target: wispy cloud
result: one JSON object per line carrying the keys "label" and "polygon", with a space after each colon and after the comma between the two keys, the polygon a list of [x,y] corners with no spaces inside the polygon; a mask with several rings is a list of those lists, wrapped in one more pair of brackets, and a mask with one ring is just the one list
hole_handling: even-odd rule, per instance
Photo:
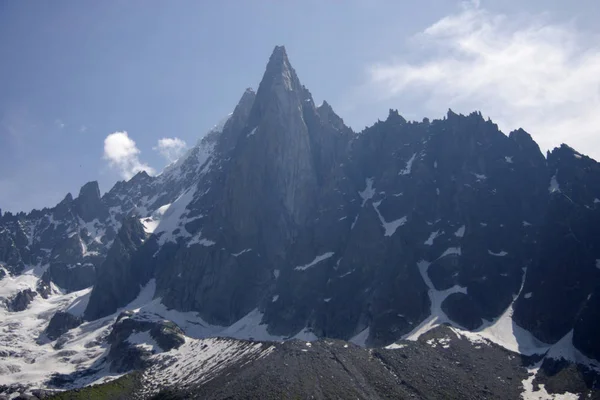
{"label": "wispy cloud", "polygon": [[176,161],[184,152],[187,147],[186,141],[178,138],[163,138],[158,140],[157,146],[153,147],[153,150],[158,151],[167,161],[172,162]]}
{"label": "wispy cloud", "polygon": [[146,164],[141,162],[139,158],[140,151],[137,147],[135,141],[128,136],[128,132],[115,132],[107,136],[104,141],[104,159],[108,161],[111,167],[119,171],[122,177],[129,180],[132,176],[141,171],[145,171],[150,174],[154,174],[155,170]]}
{"label": "wispy cloud", "polygon": [[60,129],[62,129],[66,126],[64,122],[60,119],[56,119],[55,121],[55,125]]}
{"label": "wispy cloud", "polygon": [[478,1],[462,3],[461,10],[440,20],[410,39],[411,50],[402,61],[374,64],[369,69],[369,86],[379,100],[409,96],[417,96],[423,99],[427,112],[438,114],[449,107],[462,112],[469,112],[476,109],[491,117],[506,132],[521,126],[531,133],[542,148],[547,149],[565,142],[580,150],[600,159],[600,43],[596,38],[578,30],[573,24],[550,23],[541,16],[526,19],[492,13],[481,7]]}

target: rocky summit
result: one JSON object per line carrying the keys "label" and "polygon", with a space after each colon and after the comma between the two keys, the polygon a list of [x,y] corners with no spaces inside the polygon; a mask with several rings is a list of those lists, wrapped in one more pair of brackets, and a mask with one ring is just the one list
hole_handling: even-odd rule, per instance
{"label": "rocky summit", "polygon": [[358,134],[348,127],[327,102],[316,105],[309,90],[302,85],[283,46],[275,47],[257,90],[246,89],[235,109],[182,157],[155,177],[142,172],[101,194],[97,182],[86,183],[75,198],[69,193],[56,207],[16,214],[0,213],[0,398],[88,398],[89,390],[105,398],[210,399],[241,398],[474,398],[600,398],[600,164],[564,144],[544,155],[530,135],[521,128],[506,135],[477,111],[465,116],[450,111],[440,120],[408,121],[395,111]]}

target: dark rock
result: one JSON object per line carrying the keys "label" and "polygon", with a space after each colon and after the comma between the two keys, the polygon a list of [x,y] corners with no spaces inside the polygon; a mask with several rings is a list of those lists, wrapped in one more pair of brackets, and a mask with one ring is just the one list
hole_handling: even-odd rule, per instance
{"label": "dark rock", "polygon": [[597,287],[592,294],[587,297],[582,309],[578,314],[574,327],[573,338],[573,343],[575,347],[588,356],[600,361],[600,344],[597,338],[600,337],[600,288]]}
{"label": "dark rock", "polygon": [[593,160],[581,155],[569,147],[564,145],[550,152],[548,159],[548,203],[537,241],[537,256],[529,266],[523,292],[530,295],[520,297],[515,304],[514,320],[521,326],[532,332],[537,338],[546,343],[555,343],[578,325],[582,328],[575,336],[577,345],[598,356],[597,346],[585,343],[596,342],[594,332],[598,332],[597,326],[590,318],[594,313],[596,299],[593,293],[597,291],[600,271],[596,264],[600,256],[600,210],[594,200],[600,197],[600,165]]}
{"label": "dark rock", "polygon": [[457,323],[461,326],[469,330],[474,330],[480,327],[483,322],[480,316],[480,311],[478,308],[477,303],[472,300],[468,295],[461,293],[455,293],[448,296],[442,303],[441,308],[451,320]]}
{"label": "dark rock", "polygon": [[80,190],[79,196],[75,199],[74,206],[74,210],[84,221],[89,222],[95,219],[104,220],[108,217],[108,211],[106,206],[102,201],[97,180],[85,184]]}
{"label": "dark rock", "polygon": [[580,364],[574,364],[562,359],[559,360],[547,358],[544,359],[537,375],[533,382],[534,386],[544,384],[545,389],[551,394],[563,394],[566,392],[579,394],[579,398],[592,398],[597,399],[600,395],[600,385],[598,381],[600,374],[592,369]]}
{"label": "dark rock", "polygon": [[60,263],[56,262],[51,264],[48,270],[49,275],[54,283],[61,288],[71,291],[80,290],[92,286],[95,281],[95,277],[96,273],[94,265],[90,263],[78,263],[72,264]]}
{"label": "dark rock", "polygon": [[[156,352],[163,351],[167,351],[179,348],[185,341],[182,330],[173,322],[161,320],[155,321],[141,319],[136,315],[130,312],[123,312],[118,317],[108,338],[108,342],[111,346],[108,355],[108,360],[110,363],[110,368],[112,372],[124,372],[142,369],[149,365],[149,357]],[[128,341],[129,337],[136,332],[148,332],[151,338],[154,339],[160,348],[152,351],[136,346]]]}
{"label": "dark rock", "polygon": [[37,293],[41,295],[42,298],[47,299],[50,295],[52,292],[51,281],[51,277],[49,271],[46,271],[38,281],[36,289]]}
{"label": "dark rock", "polygon": [[17,312],[24,311],[29,305],[33,300],[37,294],[36,292],[30,289],[26,289],[19,292],[13,297],[7,301],[7,307],[10,311]]}
{"label": "dark rock", "polygon": [[83,323],[83,320],[79,317],[73,315],[66,312],[57,312],[51,319],[45,331],[45,333],[50,340],[55,340],[65,333],[71,329],[75,328]]}
{"label": "dark rock", "polygon": [[91,320],[111,314],[120,306],[124,305],[133,300],[139,292],[140,286],[149,280],[153,271],[149,264],[136,264],[136,258],[145,257],[151,258],[152,247],[146,246],[150,253],[136,253],[144,244],[146,233],[137,217],[129,217],[124,220],[117,236],[105,260],[98,269],[96,275],[96,283],[91,293],[89,302],[84,315],[85,320]]}

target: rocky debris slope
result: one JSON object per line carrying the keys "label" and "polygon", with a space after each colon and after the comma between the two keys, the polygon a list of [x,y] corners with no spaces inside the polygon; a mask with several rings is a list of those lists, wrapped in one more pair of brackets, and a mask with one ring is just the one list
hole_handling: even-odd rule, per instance
{"label": "rocky debris slope", "polygon": [[[150,357],[153,365],[132,378],[135,382],[127,387],[127,398],[138,399],[285,399],[299,398],[332,399],[342,398],[375,399],[391,398],[406,399],[444,399],[449,398],[472,399],[537,399],[541,398],[572,399],[582,396],[586,398],[599,398],[600,392],[593,380],[599,375],[590,371],[578,370],[572,366],[556,368],[556,362],[544,361],[547,366],[533,373],[530,365],[540,362],[538,357],[521,356],[490,343],[474,343],[451,328],[438,327],[423,335],[418,341],[397,343],[386,348],[366,349],[340,340],[298,341],[256,343],[227,339],[188,340],[179,348]],[[60,398],[77,398],[75,393],[70,397],[66,392]]]}

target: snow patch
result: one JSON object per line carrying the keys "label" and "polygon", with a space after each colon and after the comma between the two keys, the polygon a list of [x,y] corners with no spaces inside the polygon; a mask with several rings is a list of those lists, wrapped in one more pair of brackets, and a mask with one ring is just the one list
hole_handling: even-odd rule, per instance
{"label": "snow patch", "polygon": [[398,349],[402,349],[408,346],[405,344],[404,344],[393,343],[385,347],[385,349],[393,350]]}
{"label": "snow patch", "polygon": [[497,253],[494,252],[490,250],[488,250],[488,254],[493,255],[491,256],[502,257],[507,255],[509,254],[505,251],[501,251]]}
{"label": "snow patch", "polygon": [[509,163],[511,163],[512,165],[513,161],[513,157],[511,156],[506,156],[504,157],[506,162]]}
{"label": "snow patch", "polygon": [[274,295],[272,298],[272,302],[276,302],[278,300],[279,296],[280,295]]}
{"label": "snow patch", "polygon": [[450,347],[451,338],[447,337],[442,337],[444,338],[436,338],[427,340],[426,343],[432,347],[432,348],[436,348],[439,344],[439,346],[446,349]]}
{"label": "snow patch", "polygon": [[412,165],[416,157],[417,153],[414,153],[410,159],[406,162],[406,164],[405,168],[401,170],[398,174],[399,175],[406,175],[410,174],[412,169]]}
{"label": "snow patch", "polygon": [[455,236],[460,238],[464,237],[465,232],[466,228],[465,225],[460,226],[462,227],[457,228],[459,229],[454,233]]}
{"label": "snow patch", "polygon": [[573,330],[571,330],[550,348],[546,355],[546,357],[558,360],[560,359],[564,359],[571,362],[586,365],[598,372],[600,372],[600,362],[589,358],[580,352],[573,344]]}
{"label": "snow patch", "polygon": [[234,257],[238,257],[243,254],[249,252],[253,250],[250,248],[246,248],[248,249],[245,249],[237,253],[232,253],[233,258]]}
{"label": "snow patch", "polygon": [[532,292],[529,292],[525,294],[524,297],[526,299],[528,299],[532,297]]}
{"label": "snow patch", "polygon": [[199,244],[203,246],[208,247],[212,246],[216,244],[216,242],[207,239],[202,237],[200,231],[193,239],[188,242],[187,247],[191,247],[192,245]]}
{"label": "snow patch", "polygon": [[312,267],[321,262],[331,257],[336,253],[333,252],[327,252],[323,254],[316,256],[311,262],[307,264],[302,266],[298,266],[293,269],[297,270],[305,270]]}
{"label": "snow patch", "polygon": [[154,233],[159,225],[160,221],[165,213],[171,205],[170,203],[162,206],[158,208],[152,213],[150,217],[140,219],[140,221],[144,227],[145,233]]}
{"label": "snow patch", "polygon": [[[159,223],[153,232],[155,234],[162,233],[158,241],[159,245],[161,246],[167,242],[176,242],[177,237],[185,237],[191,235],[185,230],[184,225],[189,222],[186,218],[187,207],[192,201],[196,192],[196,187],[194,186],[193,188],[189,189],[181,195],[171,204],[167,208],[162,211],[162,217]],[[178,229],[180,231],[176,234],[173,232]]]}
{"label": "snow patch", "polygon": [[432,246],[435,239],[440,236],[444,233],[439,231],[441,230],[437,230],[433,232],[432,232],[429,237],[424,243],[426,245]]}
{"label": "snow patch", "polygon": [[372,178],[367,178],[365,181],[366,186],[364,190],[358,193],[363,200],[362,205],[364,207],[365,203],[374,196],[376,192],[373,186],[374,179]]}
{"label": "snow patch", "polygon": [[460,256],[461,254],[461,248],[459,247],[451,247],[444,251],[441,256],[438,257],[438,259],[440,259],[446,256],[451,255],[456,255]]}
{"label": "snow patch", "polygon": [[339,276],[339,278],[343,278],[353,273],[354,271],[355,270],[350,270],[352,271],[349,271]]}
{"label": "snow patch", "polygon": [[407,222],[407,217],[405,216],[393,221],[387,222],[385,220],[381,214],[378,207],[379,207],[382,201],[379,201],[372,204],[377,213],[381,223],[385,231],[384,236],[391,236],[396,232],[397,228],[403,225]]}
{"label": "snow patch", "polygon": [[150,331],[144,331],[142,332],[134,332],[128,337],[127,342],[135,346],[154,353],[162,351],[162,350],[158,344],[150,334]]}
{"label": "snow patch", "polygon": [[[435,288],[428,274],[428,269],[431,263],[425,260],[421,260],[417,264],[418,269],[424,282],[429,289],[428,294],[431,303],[430,316],[420,323],[413,331],[406,335],[403,339],[415,341],[423,334],[441,324],[448,323],[452,323],[445,313],[441,308],[441,305],[448,296],[454,293],[462,293],[467,294],[467,288],[456,285],[448,289],[440,291]],[[450,253],[455,255],[455,252]]]}
{"label": "snow patch", "polygon": [[269,334],[267,330],[267,325],[262,323],[262,321],[264,314],[257,309],[254,309],[245,316],[233,324],[222,331],[217,335],[233,338],[260,341],[280,341],[284,339],[284,337]]}
{"label": "snow patch", "polygon": [[498,344],[508,350],[524,355],[543,354],[551,346],[540,341],[529,332],[515,323],[512,318],[514,302],[521,294],[525,282],[526,274],[526,269],[523,269],[523,275],[519,291],[502,315],[493,321],[483,320],[482,326],[475,331],[470,331],[454,329],[456,333],[465,337],[475,343],[485,343],[488,341]]}
{"label": "snow patch", "polygon": [[300,340],[303,341],[307,342],[306,346],[310,347],[313,346],[309,342],[318,340],[318,337],[308,328],[306,327],[303,329],[291,338],[292,339]]}
{"label": "snow patch", "polygon": [[473,174],[476,178],[477,182],[481,182],[486,180],[487,178],[487,176],[483,174],[481,174],[473,173]]}
{"label": "snow patch", "polygon": [[549,193],[560,192],[560,187],[557,180],[556,174],[552,176],[549,187]]}
{"label": "snow patch", "polygon": [[350,339],[349,342],[350,342],[357,345],[362,347],[366,347],[366,342],[369,336],[370,332],[370,327],[368,327]]}
{"label": "snow patch", "polygon": [[357,214],[351,225],[351,230],[353,230],[358,220],[358,216],[359,217]]}
{"label": "snow patch", "polygon": [[67,307],[66,312],[73,315],[78,317],[82,317],[89,302],[90,294],[91,296],[92,287],[85,289],[78,292],[79,295],[75,299],[71,304]]}
{"label": "snow patch", "polygon": [[247,134],[247,137],[251,137],[251,136],[255,135],[257,128],[258,127],[256,127],[252,129],[252,131]]}

